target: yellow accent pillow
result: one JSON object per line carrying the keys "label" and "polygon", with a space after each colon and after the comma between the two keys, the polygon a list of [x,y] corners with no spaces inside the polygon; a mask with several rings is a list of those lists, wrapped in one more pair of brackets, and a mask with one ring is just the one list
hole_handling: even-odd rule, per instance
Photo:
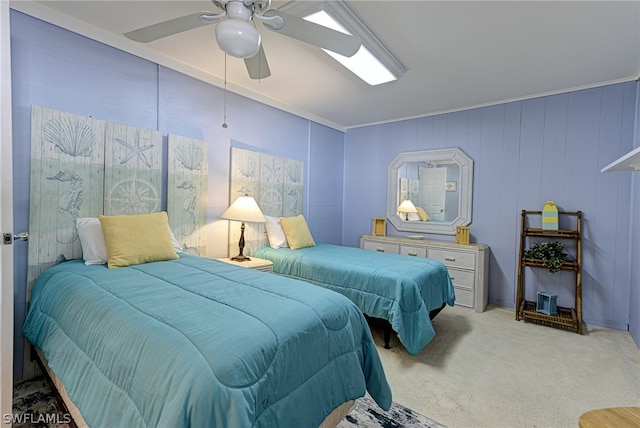
{"label": "yellow accent pillow", "polygon": [[170,260],[179,258],[173,247],[168,227],[168,217],[166,212],[159,212],[155,213],[138,215],[99,216],[108,256],[108,268],[121,267],[156,261]]}
{"label": "yellow accent pillow", "polygon": [[429,217],[425,210],[421,207],[418,206],[416,207],[418,215],[419,216],[421,221],[428,221],[429,219]]}
{"label": "yellow accent pillow", "polygon": [[289,247],[293,250],[301,248],[312,247],[316,245],[303,215],[301,214],[294,217],[284,217],[280,219],[280,222],[286,237]]}

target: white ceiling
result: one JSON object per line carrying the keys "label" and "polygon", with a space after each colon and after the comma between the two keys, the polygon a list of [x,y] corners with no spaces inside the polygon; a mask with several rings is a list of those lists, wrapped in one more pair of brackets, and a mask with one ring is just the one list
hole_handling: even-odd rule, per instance
{"label": "white ceiling", "polygon": [[[398,81],[377,86],[369,86],[353,75],[319,49],[268,30],[258,23],[272,76],[259,81],[249,79],[242,59],[227,58],[227,89],[341,130],[359,126],[423,116],[617,82],[640,78],[640,1],[494,1],[381,1],[355,0],[348,4],[366,25],[407,68],[408,72]],[[214,24],[146,44],[135,43],[125,38],[122,33],[161,21],[200,11],[218,11],[209,1],[33,1],[11,1],[11,7],[92,38],[220,86],[224,83],[224,58],[215,41]],[[272,8],[284,4],[274,1]]]}

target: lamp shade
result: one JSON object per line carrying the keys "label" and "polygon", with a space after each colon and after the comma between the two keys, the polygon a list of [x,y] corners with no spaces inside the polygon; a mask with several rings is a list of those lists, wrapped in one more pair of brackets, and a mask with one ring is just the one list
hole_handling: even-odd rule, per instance
{"label": "lamp shade", "polygon": [[413,203],[409,200],[404,200],[400,205],[397,210],[398,212],[405,213],[416,213],[418,212],[416,208]]}
{"label": "lamp shade", "polygon": [[244,195],[237,198],[230,207],[225,210],[220,217],[220,218],[228,220],[258,223],[265,223],[266,219],[253,197]]}
{"label": "lamp shade", "polygon": [[216,39],[220,49],[229,55],[239,58],[249,58],[254,56],[259,52],[261,38],[258,30],[246,21],[238,19],[226,19],[216,25]]}

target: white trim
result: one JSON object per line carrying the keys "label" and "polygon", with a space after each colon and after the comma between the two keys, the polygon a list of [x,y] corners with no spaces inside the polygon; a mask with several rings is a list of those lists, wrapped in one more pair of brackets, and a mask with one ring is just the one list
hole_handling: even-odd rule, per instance
{"label": "white trim", "polygon": [[611,85],[639,80],[640,78],[635,76],[629,76],[623,78],[574,87],[561,89],[507,99],[498,100],[469,106],[437,111],[420,115],[408,116],[400,118],[395,118],[391,120],[366,123],[353,126],[347,126],[346,129],[355,129],[363,127],[378,125],[435,116],[493,106],[515,102],[519,102],[533,99],[591,89]]}
{"label": "white trim", "polygon": [[[10,17],[9,4],[7,0],[0,0],[0,166],[0,232],[12,232],[13,215],[12,210],[12,152],[11,79],[10,32]],[[0,423],[1,427],[11,427],[11,421],[6,420],[5,415],[10,415],[12,410],[13,390],[13,324],[14,311],[13,274],[13,245],[4,245],[0,244],[0,415],[2,419]]]}

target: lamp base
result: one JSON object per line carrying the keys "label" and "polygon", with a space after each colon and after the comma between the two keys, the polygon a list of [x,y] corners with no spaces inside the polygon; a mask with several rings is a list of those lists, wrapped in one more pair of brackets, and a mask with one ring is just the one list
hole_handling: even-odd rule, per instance
{"label": "lamp base", "polygon": [[242,262],[246,261],[250,261],[252,260],[248,257],[241,254],[238,255],[234,257],[231,257],[231,260],[234,261]]}

